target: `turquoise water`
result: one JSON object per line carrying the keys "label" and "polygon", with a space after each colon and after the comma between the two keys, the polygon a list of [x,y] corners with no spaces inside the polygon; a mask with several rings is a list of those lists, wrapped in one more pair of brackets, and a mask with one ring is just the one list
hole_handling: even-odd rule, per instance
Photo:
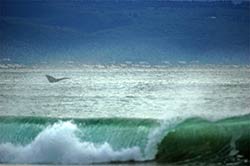
{"label": "turquoise water", "polygon": [[[64,69],[39,67],[18,69],[0,69],[0,163],[7,164],[89,164],[118,163],[122,165],[141,165],[180,164],[184,165],[201,164],[220,165],[229,164],[238,165],[249,164],[250,112],[250,66],[216,66],[212,65],[194,66],[149,66],[145,65],[133,66],[120,65],[112,66],[84,66]],[[69,77],[70,79],[51,84],[46,79],[45,74],[52,75],[56,77]]]}

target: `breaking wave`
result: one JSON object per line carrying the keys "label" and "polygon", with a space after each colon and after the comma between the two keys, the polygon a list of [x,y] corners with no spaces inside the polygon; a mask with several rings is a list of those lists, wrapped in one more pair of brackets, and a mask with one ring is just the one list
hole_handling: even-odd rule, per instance
{"label": "breaking wave", "polygon": [[214,122],[197,118],[191,118],[184,120],[161,121],[152,119],[101,118],[95,119],[64,119],[40,117],[0,117],[0,163],[15,163],[22,164],[27,163],[52,164],[79,164],[102,163],[116,162],[141,161],[155,160],[159,162],[189,162],[198,161],[219,162],[236,162],[249,163],[250,153],[250,115],[229,118]]}

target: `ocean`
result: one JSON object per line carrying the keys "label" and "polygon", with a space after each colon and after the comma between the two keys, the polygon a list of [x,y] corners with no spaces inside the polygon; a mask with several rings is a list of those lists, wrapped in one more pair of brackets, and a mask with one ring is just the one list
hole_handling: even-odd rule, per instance
{"label": "ocean", "polygon": [[[76,67],[59,67],[55,68],[47,67],[28,67],[17,69],[10,68],[0,69],[0,164],[16,164],[79,165],[95,165],[108,166],[117,165],[121,166],[136,165],[196,165],[249,165],[250,159],[250,65],[167,65],[163,66],[135,65],[84,65]],[[50,75],[57,78],[64,77],[70,78],[54,83],[49,83],[45,75]]]}

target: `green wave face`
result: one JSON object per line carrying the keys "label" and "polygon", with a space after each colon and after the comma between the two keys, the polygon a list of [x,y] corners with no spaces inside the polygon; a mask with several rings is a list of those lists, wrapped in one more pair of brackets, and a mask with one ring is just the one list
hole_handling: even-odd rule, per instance
{"label": "green wave face", "polygon": [[76,119],[66,118],[60,119],[56,118],[36,117],[0,117],[0,163],[39,163],[74,164],[113,162],[155,160],[158,162],[204,162],[208,163],[215,162],[222,162],[229,163],[233,162],[247,164],[250,159],[250,115],[240,116],[213,122],[208,121],[197,118],[193,118],[183,121],[177,125],[175,121],[167,122],[162,122],[151,119],[102,118],[90,119]]}
{"label": "green wave face", "polygon": [[143,148],[147,142],[147,136],[152,128],[159,126],[159,124],[157,121],[149,119],[127,119],[117,118],[79,119],[63,118],[59,119],[57,118],[35,117],[0,117],[0,144],[9,142],[10,143],[20,145],[24,145],[28,144],[34,140],[40,133],[48,127],[59,122],[64,122],[69,121],[77,125],[78,130],[75,133],[81,141],[87,141],[96,143],[100,144],[106,142],[110,142],[115,149],[125,148],[135,146],[139,146]]}
{"label": "green wave face", "polygon": [[193,161],[220,162],[224,163],[231,162],[238,162],[249,163],[250,157],[250,115],[240,117],[236,117],[215,122],[206,121],[198,118],[189,119],[180,124],[173,130],[168,133],[161,142],[158,147],[158,151],[156,156],[157,162],[189,162]]}

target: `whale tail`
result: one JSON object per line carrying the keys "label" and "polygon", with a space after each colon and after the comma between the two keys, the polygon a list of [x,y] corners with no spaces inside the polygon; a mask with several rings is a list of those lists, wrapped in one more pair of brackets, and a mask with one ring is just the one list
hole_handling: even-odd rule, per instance
{"label": "whale tail", "polygon": [[55,78],[49,75],[46,75],[46,77],[50,83],[54,83],[65,79],[70,79],[67,77],[59,78]]}

